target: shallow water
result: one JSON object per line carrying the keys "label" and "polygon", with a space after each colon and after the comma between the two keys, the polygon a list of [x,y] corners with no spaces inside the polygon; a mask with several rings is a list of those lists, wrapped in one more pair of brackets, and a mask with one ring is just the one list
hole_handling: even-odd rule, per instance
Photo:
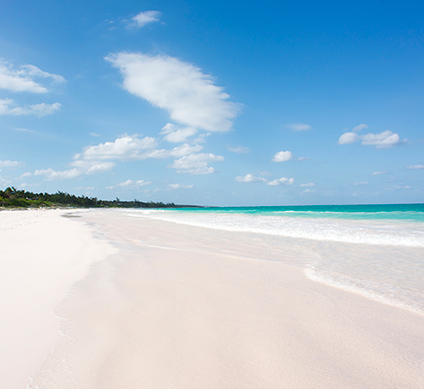
{"label": "shallow water", "polygon": [[305,267],[305,274],[310,279],[357,293],[381,302],[424,313],[424,232],[424,206],[420,204],[408,205],[344,206],[308,207],[291,207],[283,210],[279,207],[208,208],[173,210],[132,210],[127,212],[127,218],[145,217],[220,230],[251,232],[281,237],[281,244],[291,245],[292,238],[301,241],[302,247],[310,253],[306,259],[302,256],[301,265]]}

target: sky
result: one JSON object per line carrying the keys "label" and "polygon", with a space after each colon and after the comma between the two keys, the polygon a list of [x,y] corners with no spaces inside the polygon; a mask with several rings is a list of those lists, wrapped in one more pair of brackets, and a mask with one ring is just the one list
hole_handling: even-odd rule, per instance
{"label": "sky", "polygon": [[174,202],[178,204],[215,205],[267,205],[411,203],[424,201],[424,2],[377,0],[369,1],[207,1],[157,0],[153,1],[1,0],[0,5],[0,189],[12,186],[34,192],[62,192],[106,199]]}

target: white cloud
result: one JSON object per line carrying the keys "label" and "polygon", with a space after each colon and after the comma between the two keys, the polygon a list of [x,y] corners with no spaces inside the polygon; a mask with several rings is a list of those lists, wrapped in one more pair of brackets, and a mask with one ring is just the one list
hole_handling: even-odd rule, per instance
{"label": "white cloud", "polygon": [[228,151],[240,154],[245,153],[249,153],[251,151],[249,147],[239,146],[235,147],[227,147],[227,149]]}
{"label": "white cloud", "polygon": [[311,183],[313,182],[309,183],[302,183],[301,182],[300,187],[314,187],[315,185],[315,183]]}
{"label": "white cloud", "polygon": [[141,12],[129,20],[128,27],[134,29],[142,28],[143,27],[147,24],[160,21],[161,12],[152,10],[148,11]]}
{"label": "white cloud", "polygon": [[165,140],[171,143],[177,143],[186,142],[188,138],[196,134],[197,130],[191,127],[183,127],[177,126],[171,123],[168,123],[162,128],[161,133],[164,137]]}
{"label": "white cloud", "polygon": [[196,129],[214,132],[225,132],[231,130],[234,119],[239,111],[240,105],[229,101],[229,95],[223,91],[222,87],[214,85],[213,78],[209,75],[202,73],[200,69],[193,65],[165,55],[152,56],[139,53],[122,53],[108,55],[105,59],[120,71],[123,77],[123,88],[129,92],[148,101],[153,105],[167,110],[173,120],[183,125]]}
{"label": "white cloud", "polygon": [[387,173],[386,171],[376,171],[372,173],[373,176],[378,175],[388,174]]}
{"label": "white cloud", "polygon": [[365,129],[369,127],[365,124],[360,124],[356,126],[351,130],[354,132],[358,132],[362,130],[363,129]]}
{"label": "white cloud", "polygon": [[[72,168],[67,170],[57,171],[51,168],[45,169],[41,169],[37,170],[32,174],[35,176],[45,176],[47,180],[68,179],[75,178],[84,174],[90,175],[95,173],[107,171],[112,169],[116,164],[112,162],[88,161],[80,160],[76,160],[71,163]],[[31,175],[31,173],[24,173],[22,177]]]}
{"label": "white cloud", "polygon": [[112,159],[125,160],[131,160],[144,159],[149,157],[149,153],[145,151],[152,151],[158,145],[154,137],[146,137],[142,138],[136,134],[134,135],[124,135],[118,138],[113,142],[107,142],[98,144],[98,145],[86,147],[82,154],[77,154],[74,158],[77,160],[81,159],[84,160],[108,160]]}
{"label": "white cloud", "polygon": [[40,117],[52,114],[60,109],[61,105],[60,103],[47,104],[45,103],[30,105],[26,107],[22,107],[17,105],[14,100],[10,99],[0,99],[0,115],[10,115],[14,116],[23,115],[34,115]]}
{"label": "white cloud", "polygon": [[35,170],[34,174],[36,176],[45,176],[48,180],[65,179],[74,178],[81,175],[82,173],[81,171],[75,168],[67,170],[61,171],[56,171],[50,168],[46,169]]}
{"label": "white cloud", "polygon": [[303,131],[312,129],[312,127],[310,125],[302,123],[289,123],[291,124],[286,124],[286,128],[296,131]]}
{"label": "white cloud", "polygon": [[169,154],[170,156],[177,157],[181,157],[201,151],[204,147],[200,145],[192,145],[194,146],[185,143],[172,149]]}
{"label": "white cloud", "polygon": [[303,157],[300,157],[299,156],[298,161],[300,161],[310,160],[310,157],[309,157],[301,156]]}
{"label": "white cloud", "polygon": [[238,182],[243,183],[262,182],[264,183],[268,181],[264,178],[255,176],[252,174],[247,174],[244,176],[239,176],[235,177],[235,181]]}
{"label": "white cloud", "polygon": [[290,160],[294,157],[293,156],[292,152],[288,151],[280,151],[275,154],[272,160],[274,162],[285,162]]}
{"label": "white cloud", "polygon": [[424,165],[422,164],[417,164],[415,165],[411,165],[406,168],[410,169],[424,169]]}
{"label": "white cloud", "polygon": [[387,148],[403,143],[400,139],[398,134],[388,130],[376,134],[370,133],[363,135],[359,135],[355,132],[346,132],[339,137],[338,143],[342,145],[343,144],[348,144],[356,142],[361,140],[361,145],[368,146],[374,146],[377,148]]}
{"label": "white cloud", "polygon": [[[85,147],[81,153],[75,155],[72,162],[68,165],[72,168],[62,171],[56,171],[52,169],[37,170],[34,175],[42,175],[50,180],[62,178],[73,178],[83,174],[87,175],[110,170],[115,166],[114,160],[122,161],[139,160],[150,158],[178,158],[170,167],[177,169],[178,172],[182,172],[194,174],[209,174],[215,171],[213,167],[208,166],[208,163],[214,161],[221,161],[225,158],[211,154],[198,154],[204,147],[200,145],[192,145],[185,143],[175,147],[170,150],[156,148],[157,143],[154,137],[143,137],[136,134],[134,135],[124,135],[111,142],[105,142],[97,145]],[[130,182],[135,185],[141,184],[141,181]]]}
{"label": "white cloud", "polygon": [[81,173],[90,174],[111,170],[115,165],[115,163],[111,162],[100,161],[86,160],[74,160],[70,165],[78,169]]}
{"label": "white cloud", "polygon": [[360,138],[358,134],[354,132],[345,132],[345,133],[341,135],[338,141],[338,144],[342,145],[345,144],[350,144],[358,141]]}
{"label": "white cloud", "polygon": [[14,92],[44,93],[48,92],[48,88],[33,80],[38,78],[49,79],[54,83],[63,83],[65,80],[62,76],[45,72],[33,65],[25,65],[15,70],[12,65],[7,62],[3,59],[0,59],[0,89],[5,89]]}
{"label": "white cloud", "polygon": [[89,186],[85,187],[76,187],[73,189],[78,190],[92,190],[96,189],[96,188],[92,186]]}
{"label": "white cloud", "polygon": [[174,161],[169,167],[176,169],[178,173],[188,173],[196,175],[211,174],[215,172],[214,168],[208,165],[209,162],[223,161],[224,157],[212,154],[213,153],[198,153],[184,156]]}
{"label": "white cloud", "polygon": [[295,182],[293,178],[288,178],[284,177],[270,181],[262,177],[259,177],[249,173],[244,176],[239,176],[235,177],[235,181],[241,183],[265,183],[270,186],[275,186],[283,184],[286,185],[291,185]]}
{"label": "white cloud", "polygon": [[151,184],[151,182],[149,181],[140,180],[134,181],[129,179],[125,181],[117,184],[114,186],[107,187],[107,189],[113,189],[117,187],[123,187],[121,188],[132,187],[139,187]]}
{"label": "white cloud", "polygon": [[23,164],[22,162],[6,160],[2,161],[0,159],[0,168],[7,167],[17,167],[22,165]]}
{"label": "white cloud", "polygon": [[280,184],[288,185],[292,185],[294,182],[294,178],[290,178],[282,177],[283,178],[276,179],[267,183],[267,185],[273,186],[282,185]]}
{"label": "white cloud", "polygon": [[362,139],[361,145],[366,145],[375,146],[378,148],[388,148],[394,145],[401,143],[400,138],[398,134],[388,130],[385,131],[378,134],[369,133],[361,137]]}
{"label": "white cloud", "polygon": [[168,187],[170,189],[190,189],[194,187],[193,185],[187,185],[176,183],[174,184],[169,184]]}

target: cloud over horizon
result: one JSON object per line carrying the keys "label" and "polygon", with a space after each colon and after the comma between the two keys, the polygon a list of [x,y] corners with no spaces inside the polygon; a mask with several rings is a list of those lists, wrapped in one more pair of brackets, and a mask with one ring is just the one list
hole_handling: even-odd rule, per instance
{"label": "cloud over horizon", "polygon": [[292,185],[294,182],[294,178],[289,178],[283,177],[269,181],[265,178],[256,176],[252,174],[249,173],[244,176],[237,176],[235,177],[235,181],[241,183],[264,183],[270,186],[276,186],[284,184],[285,185]]}
{"label": "cloud over horizon", "polygon": [[216,170],[208,164],[211,162],[223,161],[224,157],[210,153],[200,153],[204,146],[198,144],[192,145],[185,143],[177,146],[171,149],[158,149],[156,139],[152,137],[143,137],[138,134],[130,135],[124,134],[113,141],[85,147],[82,152],[74,155],[73,160],[69,165],[71,168],[66,170],[58,171],[51,168],[45,169],[39,169],[32,173],[26,172],[24,176],[44,176],[49,180],[69,178],[74,178],[85,174],[89,175],[110,170],[116,166],[116,161],[138,161],[148,159],[154,159],[175,158],[174,162],[167,167],[176,169],[177,173],[202,174],[212,174]]}

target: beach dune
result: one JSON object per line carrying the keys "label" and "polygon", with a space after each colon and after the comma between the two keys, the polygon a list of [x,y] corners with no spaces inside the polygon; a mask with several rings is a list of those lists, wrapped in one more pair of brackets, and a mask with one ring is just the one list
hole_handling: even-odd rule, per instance
{"label": "beach dune", "polygon": [[[21,387],[32,377],[31,388],[351,388],[424,388],[424,316],[308,279],[298,259],[311,254],[301,240],[243,232],[220,231],[143,218],[132,218],[124,211],[91,211],[79,214],[80,218],[64,219],[58,212],[39,217],[38,226],[26,226],[28,238],[36,228],[50,229],[58,242],[30,240],[30,247],[40,244],[40,251],[19,251],[17,242],[5,241],[9,255],[15,255],[21,265],[13,267],[2,260],[3,269],[22,274],[22,267],[37,266],[25,263],[30,254],[38,264],[42,259],[44,250],[64,256],[60,268],[73,268],[72,258],[80,258],[76,245],[84,252],[82,263],[69,273],[48,271],[42,280],[56,291],[54,300],[23,285],[28,296],[25,301],[18,301],[19,289],[13,279],[4,287],[9,294],[9,314],[4,316],[2,334],[7,339],[16,337],[7,344],[10,355],[14,352],[15,360],[9,362],[9,375],[16,388]],[[37,328],[27,323],[21,328],[15,327],[28,316],[44,316]],[[20,368],[22,355],[30,355],[26,371]],[[26,277],[30,281],[44,272],[31,270]],[[36,353],[30,345],[34,339],[42,339]],[[7,361],[8,353],[3,353],[1,362]],[[31,306],[33,299],[44,304]],[[54,283],[59,274],[62,278]]]}

